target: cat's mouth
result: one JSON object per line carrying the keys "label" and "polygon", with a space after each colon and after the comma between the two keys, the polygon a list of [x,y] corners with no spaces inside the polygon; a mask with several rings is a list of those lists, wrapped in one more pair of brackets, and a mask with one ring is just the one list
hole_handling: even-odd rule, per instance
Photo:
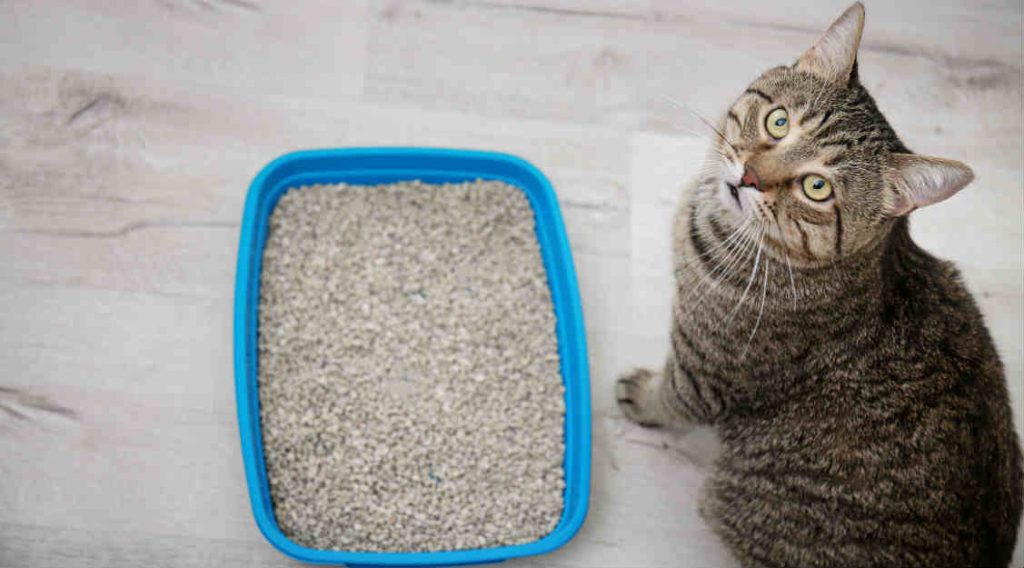
{"label": "cat's mouth", "polygon": [[742,210],[742,204],[739,197],[739,188],[734,184],[726,182],[726,186],[728,187],[730,194],[735,201],[738,207]]}

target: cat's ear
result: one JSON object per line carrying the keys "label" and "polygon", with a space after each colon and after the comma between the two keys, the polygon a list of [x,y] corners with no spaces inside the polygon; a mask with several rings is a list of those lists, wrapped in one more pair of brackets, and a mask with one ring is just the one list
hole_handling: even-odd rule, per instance
{"label": "cat's ear", "polygon": [[912,154],[892,154],[888,158],[883,174],[887,195],[885,200],[887,214],[894,216],[900,216],[908,214],[918,208],[940,202],[952,196],[971,182],[975,176],[970,167],[958,161]]}
{"label": "cat's ear", "polygon": [[829,82],[842,85],[848,84],[855,71],[857,54],[863,30],[865,15],[863,3],[856,2],[843,13],[815,43],[812,47],[799,57],[795,65],[795,69],[813,74]]}

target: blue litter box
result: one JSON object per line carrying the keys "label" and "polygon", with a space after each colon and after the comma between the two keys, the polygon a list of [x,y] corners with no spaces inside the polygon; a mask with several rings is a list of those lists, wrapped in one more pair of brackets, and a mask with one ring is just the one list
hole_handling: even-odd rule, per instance
{"label": "blue litter box", "polygon": [[[584,522],[588,507],[591,449],[590,393],[585,331],[573,261],[555,193],[548,179],[530,163],[511,155],[475,151],[417,148],[357,148],[292,152],[277,159],[262,169],[249,188],[242,221],[236,278],[234,325],[234,350],[236,399],[243,458],[253,512],[259,529],[273,546],[294,559],[311,563],[356,567],[461,565],[497,562],[512,558],[543,554],[561,547],[575,535]],[[418,179],[431,184],[489,179],[499,180],[520,188],[528,198],[536,217],[536,231],[557,317],[557,334],[566,401],[564,470],[565,474],[564,509],[559,523],[550,534],[534,542],[514,546],[454,551],[396,553],[322,550],[302,546],[285,537],[275,520],[265,467],[259,415],[257,340],[260,271],[270,213],[287,188],[305,185],[341,183],[371,185]]]}

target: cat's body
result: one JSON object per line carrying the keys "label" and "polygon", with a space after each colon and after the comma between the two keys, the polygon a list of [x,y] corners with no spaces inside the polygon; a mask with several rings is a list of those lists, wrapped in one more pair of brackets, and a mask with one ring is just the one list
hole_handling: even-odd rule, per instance
{"label": "cat's body", "polygon": [[[767,293],[785,301],[765,304],[758,332],[745,355],[741,355],[758,313],[756,296],[750,309],[739,309],[731,322],[724,324],[750,280],[739,278],[720,280],[697,302],[677,307],[672,333],[673,348],[665,374],[695,420],[715,425],[724,447],[704,492],[703,515],[739,555],[754,564],[861,566],[1005,566],[1012,551],[1021,499],[1019,460],[1002,369],[975,305],[951,264],[935,259],[912,243],[902,221],[878,249],[811,274],[799,271],[800,300],[793,305],[787,264],[762,256],[760,270],[769,274]],[[680,258],[697,258],[700,236],[715,234],[711,228],[693,230],[688,213],[680,216]],[[677,293],[682,300],[713,265],[713,254],[684,268]],[[708,227],[709,218],[696,215],[697,226]],[[736,275],[750,275],[752,259]],[[763,288],[751,287],[748,298]]]}
{"label": "cat's body", "polygon": [[[722,439],[722,452],[704,489],[701,514],[746,566],[1006,566],[1012,553],[1022,506],[1021,452],[1013,424],[1002,366],[978,309],[953,266],[924,252],[911,241],[905,213],[956,191],[968,182],[946,161],[935,161],[935,172],[899,168],[912,159],[860,85],[852,62],[848,81],[829,94],[812,74],[788,68],[769,71],[749,88],[721,123],[724,171],[710,173],[689,188],[674,225],[677,291],[672,322],[672,347],[662,373],[639,371],[620,379],[617,396],[630,419],[652,425],[710,424]],[[773,109],[786,108],[786,130],[775,147],[756,129]],[[832,178],[836,193],[819,202],[820,190],[808,186],[800,196],[790,185],[802,183],[788,171],[812,166],[802,179]],[[732,162],[745,163],[741,185],[729,177]],[[787,140],[789,119],[800,124],[799,139]],[[934,194],[913,193],[918,182]],[[872,159],[886,165],[872,170]]]}

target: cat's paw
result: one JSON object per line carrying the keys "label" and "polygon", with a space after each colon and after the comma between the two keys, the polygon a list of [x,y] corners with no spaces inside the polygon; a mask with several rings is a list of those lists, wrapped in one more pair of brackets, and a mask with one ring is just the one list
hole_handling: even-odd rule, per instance
{"label": "cat's paw", "polygon": [[620,376],[615,387],[616,400],[625,417],[641,426],[651,428],[663,426],[662,419],[655,413],[657,391],[658,375],[647,369],[639,368]]}

